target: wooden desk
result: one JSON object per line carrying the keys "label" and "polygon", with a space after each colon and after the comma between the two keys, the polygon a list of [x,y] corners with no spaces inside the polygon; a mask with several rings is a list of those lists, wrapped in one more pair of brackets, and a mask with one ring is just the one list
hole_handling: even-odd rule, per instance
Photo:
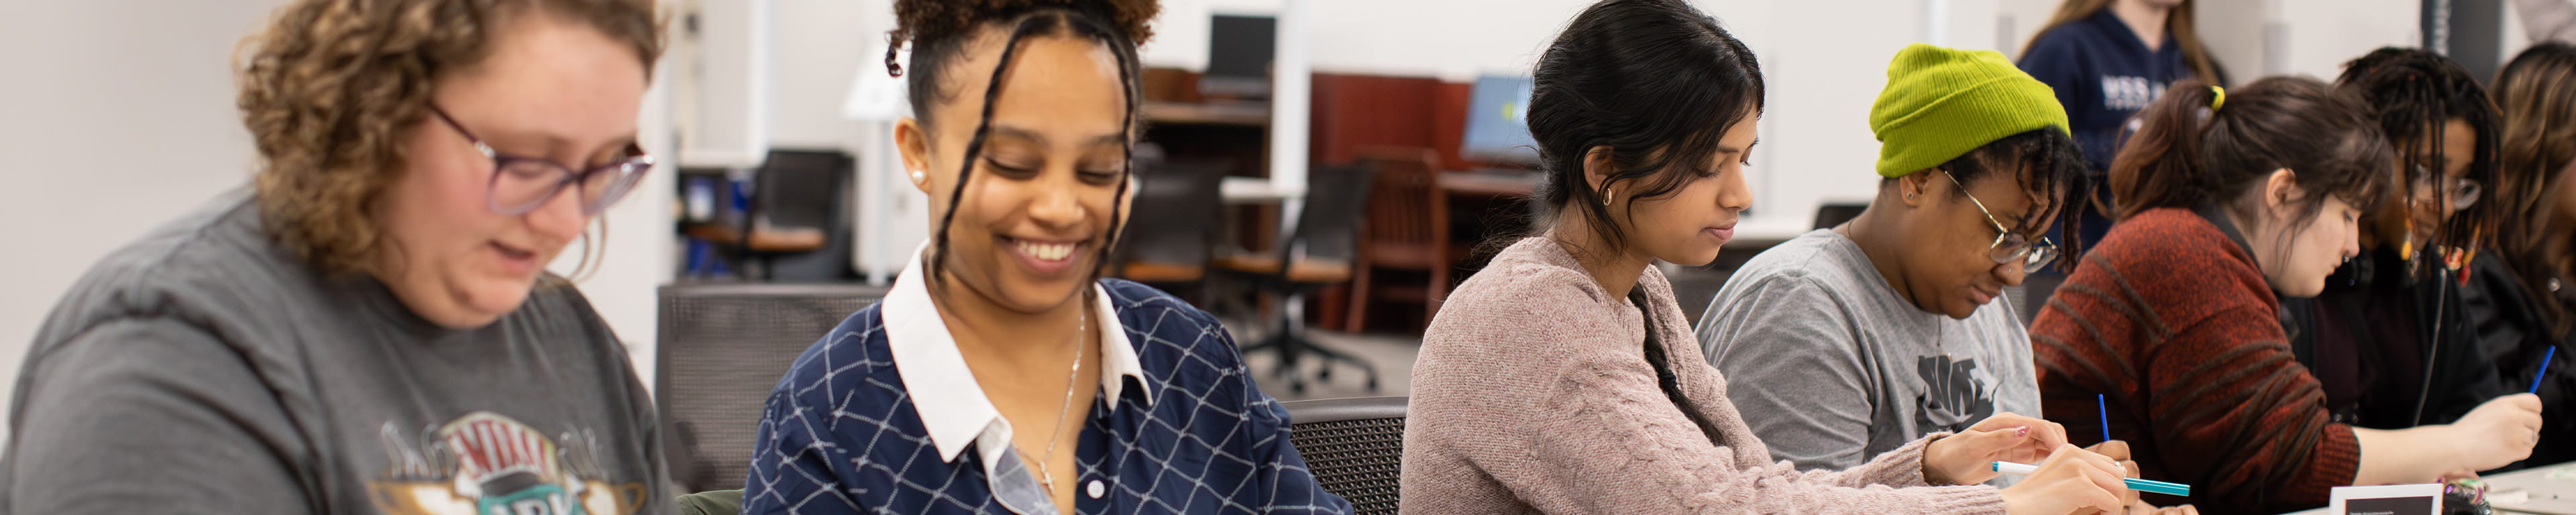
{"label": "wooden desk", "polygon": [[1544,178],[1537,173],[1527,172],[1448,171],[1440,174],[1438,180],[1441,187],[1454,195],[1471,195],[1493,197],[1525,197],[1533,193]]}
{"label": "wooden desk", "polygon": [[828,243],[828,237],[823,230],[814,228],[779,228],[761,227],[753,229],[747,242],[736,224],[724,222],[686,223],[683,231],[690,237],[729,247],[746,247],[752,252],[808,252],[821,249]]}
{"label": "wooden desk", "polygon": [[1147,101],[1142,106],[1141,113],[1146,120],[1155,124],[1174,125],[1219,125],[1257,127],[1266,128],[1270,123],[1271,107],[1267,102],[1253,102],[1233,101],[1194,103],[1185,102]]}

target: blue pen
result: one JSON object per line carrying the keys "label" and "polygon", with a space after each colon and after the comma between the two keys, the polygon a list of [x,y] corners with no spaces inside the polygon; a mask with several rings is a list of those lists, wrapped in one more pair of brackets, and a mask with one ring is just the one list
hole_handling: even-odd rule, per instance
{"label": "blue pen", "polygon": [[2535,376],[2533,383],[2527,393],[2532,393],[2536,394],[2537,390],[2545,380],[2545,373],[2557,347],[2553,344],[2545,354],[2539,369]]}
{"label": "blue pen", "polygon": [[[2133,478],[2124,478],[2125,486],[2136,491],[2181,496],[2189,496],[2190,486],[2182,484]],[[2036,472],[2036,466],[2026,464],[1998,461],[1992,464],[1993,470],[2004,474],[2026,476]]]}
{"label": "blue pen", "polygon": [[2103,437],[2102,441],[2106,442],[2112,440],[2110,430],[2107,421],[2107,402],[2104,394],[2097,394],[2097,406],[2100,419]]}

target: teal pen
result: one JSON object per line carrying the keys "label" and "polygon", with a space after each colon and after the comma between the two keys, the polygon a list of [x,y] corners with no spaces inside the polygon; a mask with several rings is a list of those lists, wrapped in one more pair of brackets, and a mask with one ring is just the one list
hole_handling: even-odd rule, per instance
{"label": "teal pen", "polygon": [[[2156,493],[2179,496],[2189,496],[2191,486],[2182,484],[2133,478],[2124,478],[2125,485],[2135,491]],[[2027,476],[2036,472],[2037,467],[2033,465],[2008,462],[1997,461],[1992,464],[1992,470],[2009,475]]]}

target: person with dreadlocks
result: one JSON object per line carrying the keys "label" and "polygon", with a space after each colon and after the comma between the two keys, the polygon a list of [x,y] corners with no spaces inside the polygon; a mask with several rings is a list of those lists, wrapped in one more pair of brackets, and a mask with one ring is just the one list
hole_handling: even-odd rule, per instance
{"label": "person with dreadlocks", "polygon": [[2283,303],[2293,351],[2318,379],[2334,420],[2366,428],[2394,429],[2451,422],[2486,402],[2509,393],[2479,349],[2458,295],[2467,259],[2494,240],[2496,202],[2479,202],[2484,185],[2496,183],[2498,113],[2473,77],[2451,60],[2422,49],[2384,48],[2350,62],[2337,85],[2367,100],[2398,157],[2389,170],[2393,192],[2361,220],[2361,253],[2339,268],[2316,297]]}
{"label": "person with dreadlocks", "polygon": [[[743,513],[1349,513],[1349,503],[1322,490],[1290,443],[1285,410],[1253,384],[1226,329],[1214,317],[1152,287],[1100,277],[1105,254],[1115,245],[1127,206],[1139,97],[1137,51],[1159,6],[1151,0],[901,0],[887,58],[889,72],[906,78],[914,116],[899,121],[894,139],[913,184],[930,197],[931,236],[882,301],[848,317],[797,359],[767,400],[743,497]],[[909,66],[899,65],[892,47],[911,45]]]}

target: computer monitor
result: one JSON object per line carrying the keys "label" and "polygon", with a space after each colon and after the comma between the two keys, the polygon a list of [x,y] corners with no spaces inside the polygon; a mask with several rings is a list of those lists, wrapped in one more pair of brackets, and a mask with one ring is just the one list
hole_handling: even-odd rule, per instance
{"label": "computer monitor", "polygon": [[1208,67],[1200,82],[1200,91],[1205,96],[1245,99],[1268,98],[1270,90],[1270,68],[1275,55],[1276,21],[1273,16],[1212,15],[1210,30]]}
{"label": "computer monitor", "polygon": [[1525,122],[1525,116],[1531,99],[1533,83],[1528,77],[1488,75],[1478,78],[1474,84],[1468,109],[1460,153],[1466,159],[1501,165],[1532,165],[1538,162],[1536,143]]}

